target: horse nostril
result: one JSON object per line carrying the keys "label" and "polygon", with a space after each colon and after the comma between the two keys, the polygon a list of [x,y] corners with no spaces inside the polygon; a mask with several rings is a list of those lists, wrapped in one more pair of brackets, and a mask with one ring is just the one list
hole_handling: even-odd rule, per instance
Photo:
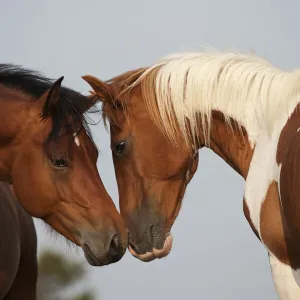
{"label": "horse nostril", "polygon": [[119,254],[120,250],[120,239],[118,235],[119,234],[115,234],[112,238],[110,245],[109,252],[111,256],[117,256]]}
{"label": "horse nostril", "polygon": [[155,234],[154,229],[154,225],[151,225],[149,228],[149,239],[151,242],[153,244],[156,237]]}

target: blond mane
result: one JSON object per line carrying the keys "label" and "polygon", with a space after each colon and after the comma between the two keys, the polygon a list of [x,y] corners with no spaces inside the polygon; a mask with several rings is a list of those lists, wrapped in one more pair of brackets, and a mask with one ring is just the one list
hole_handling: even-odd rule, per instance
{"label": "blond mane", "polygon": [[108,84],[113,84],[117,98],[119,97],[125,92],[140,78],[143,73],[149,69],[147,68],[141,68],[129,71],[114,77],[104,82]]}
{"label": "blond mane", "polygon": [[300,81],[300,72],[296,70],[291,72],[285,72],[276,68],[266,61],[251,54],[245,54],[229,52],[225,53],[215,51],[206,53],[179,53],[170,55],[162,59],[152,66],[148,68],[136,70],[129,76],[122,77],[121,92],[128,91],[134,87],[141,86],[142,95],[150,114],[154,121],[171,141],[178,142],[179,132],[183,135],[185,140],[189,143],[196,136],[199,129],[199,120],[201,121],[206,143],[208,144],[211,127],[212,110],[218,110],[224,114],[226,122],[230,127],[230,119],[234,119],[238,124],[246,129],[249,139],[255,142],[262,130],[267,130],[270,135],[278,119],[289,116],[300,101],[299,87]]}

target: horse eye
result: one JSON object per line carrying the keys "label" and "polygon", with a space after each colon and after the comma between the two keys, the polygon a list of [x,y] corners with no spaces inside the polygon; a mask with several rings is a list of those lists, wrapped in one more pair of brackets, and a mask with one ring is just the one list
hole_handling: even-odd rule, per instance
{"label": "horse eye", "polygon": [[51,159],[51,163],[52,163],[54,167],[59,168],[64,168],[68,166],[68,165],[66,160],[62,158],[58,159]]}
{"label": "horse eye", "polygon": [[115,145],[115,149],[114,150],[116,151],[114,151],[117,156],[121,156],[123,153],[125,149],[125,141],[120,141]]}
{"label": "horse eye", "polygon": [[115,100],[114,104],[113,102],[113,107],[114,109],[118,109],[122,108],[122,105],[120,101],[119,100]]}

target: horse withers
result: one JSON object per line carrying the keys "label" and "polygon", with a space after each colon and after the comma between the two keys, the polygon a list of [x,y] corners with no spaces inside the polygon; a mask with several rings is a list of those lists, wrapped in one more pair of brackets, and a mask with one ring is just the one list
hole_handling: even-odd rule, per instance
{"label": "horse withers", "polygon": [[98,153],[97,149],[92,139],[86,114],[93,105],[93,101],[74,91],[61,86],[63,77],[54,82],[34,72],[11,65],[0,65],[0,180],[12,183],[19,202],[30,215],[42,219],[58,232],[82,248],[86,258],[91,265],[99,266],[117,262],[124,255],[127,245],[127,230],[113,202],[104,187],[97,170],[96,164]]}

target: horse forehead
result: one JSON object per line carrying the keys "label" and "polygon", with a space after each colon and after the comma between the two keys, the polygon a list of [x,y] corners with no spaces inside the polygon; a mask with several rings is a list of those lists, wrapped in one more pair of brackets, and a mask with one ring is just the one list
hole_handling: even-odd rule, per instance
{"label": "horse forehead", "polygon": [[88,135],[86,131],[81,131],[78,133],[74,132],[72,138],[72,142],[74,149],[76,149],[77,153],[81,153],[80,156],[82,157],[86,157],[83,159],[87,159],[92,161],[97,160],[98,156],[98,150],[92,138]]}
{"label": "horse forehead", "polygon": [[83,129],[78,132],[79,131],[74,131],[72,134],[72,142],[75,146],[77,148],[87,149],[91,149],[94,145],[94,144],[91,139],[87,133],[84,129]]}

